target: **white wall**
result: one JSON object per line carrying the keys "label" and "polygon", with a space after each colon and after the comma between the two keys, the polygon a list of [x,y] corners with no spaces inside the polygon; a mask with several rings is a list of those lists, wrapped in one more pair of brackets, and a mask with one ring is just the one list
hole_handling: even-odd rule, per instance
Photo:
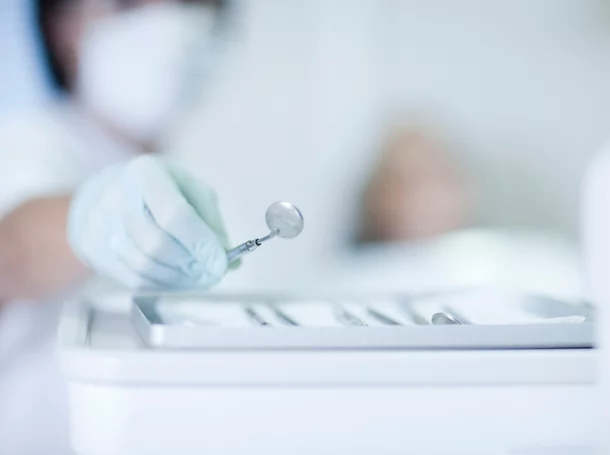
{"label": "white wall", "polygon": [[610,137],[610,2],[597,0],[518,0],[499,2],[464,0],[457,2],[438,0],[426,1],[405,0],[392,3],[393,59],[392,87],[404,107],[424,107],[426,113],[442,122],[464,146],[457,153],[465,157],[478,180],[484,220],[497,224],[514,224],[559,229],[574,236],[577,232],[579,179],[586,162]]}

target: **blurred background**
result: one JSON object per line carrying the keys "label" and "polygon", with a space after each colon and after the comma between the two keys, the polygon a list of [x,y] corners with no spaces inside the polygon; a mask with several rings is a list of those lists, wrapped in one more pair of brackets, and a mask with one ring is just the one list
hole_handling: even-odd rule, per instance
{"label": "blurred background", "polygon": [[[267,233],[263,215],[268,205],[278,199],[292,201],[304,212],[305,232],[295,240],[271,242],[247,260],[221,284],[220,289],[323,290],[390,290],[407,291],[477,284],[505,285],[573,297],[581,294],[579,207],[581,180],[591,158],[610,140],[610,2],[602,0],[553,0],[494,2],[479,0],[452,1],[329,0],[232,1],[218,54],[195,109],[164,144],[164,151],[187,165],[217,190],[233,244]],[[4,59],[0,73],[0,114],[9,117],[45,106],[54,99],[33,23],[32,5],[26,0],[0,0],[0,54]]]}

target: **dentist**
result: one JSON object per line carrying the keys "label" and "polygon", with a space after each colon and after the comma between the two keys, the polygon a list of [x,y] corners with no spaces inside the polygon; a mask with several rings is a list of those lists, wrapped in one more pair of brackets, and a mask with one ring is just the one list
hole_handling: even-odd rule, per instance
{"label": "dentist", "polygon": [[14,116],[0,124],[0,453],[23,454],[69,454],[66,395],[52,354],[58,301],[93,274],[93,270],[132,288],[204,289],[220,281],[228,269],[226,254],[228,239],[215,193],[194,175],[161,158],[164,138],[186,113],[212,63],[213,48],[227,8],[223,1],[127,0],[37,0],[36,9],[44,56],[59,96],[50,106],[34,115]]}

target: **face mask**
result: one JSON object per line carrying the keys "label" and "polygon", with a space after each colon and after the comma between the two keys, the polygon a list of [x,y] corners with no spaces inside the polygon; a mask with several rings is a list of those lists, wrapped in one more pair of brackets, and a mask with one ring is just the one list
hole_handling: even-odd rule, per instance
{"label": "face mask", "polygon": [[140,8],[96,23],[85,32],[79,63],[77,87],[79,97],[88,109],[131,137],[140,140],[155,140],[167,130],[186,106],[188,100],[196,96],[195,89],[200,85],[210,61],[210,52],[214,21],[213,11],[205,6],[170,3]]}

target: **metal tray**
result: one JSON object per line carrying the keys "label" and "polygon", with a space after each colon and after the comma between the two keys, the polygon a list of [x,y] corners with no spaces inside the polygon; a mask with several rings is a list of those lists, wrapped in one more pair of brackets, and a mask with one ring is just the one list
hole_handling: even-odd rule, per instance
{"label": "metal tray", "polygon": [[547,297],[506,292],[463,291],[441,293],[422,296],[372,296],[294,297],[263,295],[140,295],[133,298],[131,320],[144,343],[151,348],[182,349],[361,349],[444,350],[524,349],[588,349],[594,347],[594,308],[584,303],[561,302]]}

